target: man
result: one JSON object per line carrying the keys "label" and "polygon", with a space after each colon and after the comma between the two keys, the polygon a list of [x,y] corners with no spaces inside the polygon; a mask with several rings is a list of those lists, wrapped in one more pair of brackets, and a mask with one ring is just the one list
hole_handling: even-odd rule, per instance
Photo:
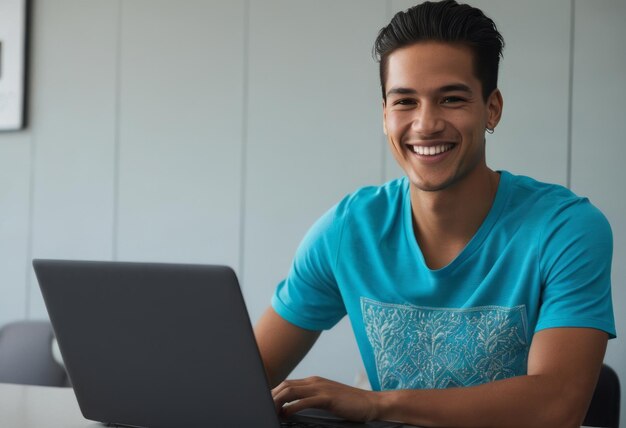
{"label": "man", "polygon": [[[407,176],[378,187],[362,188],[336,205],[314,225],[300,245],[288,277],[279,285],[270,307],[256,326],[256,335],[278,410],[288,414],[310,407],[322,408],[351,420],[387,419],[423,426],[540,427],[578,427],[584,418],[604,356],[608,337],[615,337],[610,288],[612,241],[610,228],[603,215],[588,202],[564,188],[489,169],[485,160],[485,132],[492,133],[501,118],[503,99],[497,87],[497,72],[503,41],[493,22],[479,10],[450,0],[438,3],[425,3],[397,14],[376,40],[383,97],[383,124],[390,148]],[[315,342],[321,331],[331,327],[348,313],[374,391],[365,391],[320,378],[283,381]]]}

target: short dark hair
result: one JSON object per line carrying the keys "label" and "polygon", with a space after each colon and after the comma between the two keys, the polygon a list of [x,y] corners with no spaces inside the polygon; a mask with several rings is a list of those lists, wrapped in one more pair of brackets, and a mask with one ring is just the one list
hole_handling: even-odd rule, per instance
{"label": "short dark hair", "polygon": [[481,10],[465,4],[459,4],[453,0],[446,0],[438,2],[427,1],[423,3],[396,14],[388,25],[380,30],[376,39],[373,52],[375,59],[380,62],[379,69],[383,100],[386,100],[385,86],[388,58],[390,54],[396,50],[419,42],[432,41],[455,43],[468,46],[473,51],[474,74],[481,81],[483,96],[485,101],[497,86],[498,70],[499,62],[504,45],[504,41],[493,20],[484,15]]}

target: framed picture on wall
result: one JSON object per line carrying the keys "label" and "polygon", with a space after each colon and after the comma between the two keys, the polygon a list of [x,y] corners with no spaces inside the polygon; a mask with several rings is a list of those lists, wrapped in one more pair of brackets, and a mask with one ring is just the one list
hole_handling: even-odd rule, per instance
{"label": "framed picture on wall", "polygon": [[18,130],[24,128],[24,105],[25,65],[26,27],[26,0],[0,0],[0,131]]}

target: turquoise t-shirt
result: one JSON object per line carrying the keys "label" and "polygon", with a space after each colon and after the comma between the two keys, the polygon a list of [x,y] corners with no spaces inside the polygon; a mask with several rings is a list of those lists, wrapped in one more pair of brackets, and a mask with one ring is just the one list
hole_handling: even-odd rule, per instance
{"label": "turquoise t-shirt", "polygon": [[588,327],[602,330],[615,337],[610,282],[612,251],[612,235],[607,219],[585,198],[578,197],[562,186],[542,183],[503,171],[493,205],[476,234],[452,262],[437,271],[428,268],[414,236],[408,179],[400,178],[379,187],[365,187],[346,197],[317,221],[302,241],[287,278],[279,284],[271,304],[281,317],[302,328],[313,330],[329,329],[348,313],[373,390],[439,388],[475,385],[526,373],[529,346],[535,331],[556,327]]}

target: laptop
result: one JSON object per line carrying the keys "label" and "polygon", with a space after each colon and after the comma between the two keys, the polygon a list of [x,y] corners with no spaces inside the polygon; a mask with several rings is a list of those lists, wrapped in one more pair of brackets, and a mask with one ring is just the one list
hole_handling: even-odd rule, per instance
{"label": "laptop", "polygon": [[84,418],[112,425],[161,428],[179,427],[262,428],[313,426],[385,428],[403,426],[396,423],[381,422],[359,423],[344,421],[318,411],[304,412],[286,422],[277,416],[250,321],[235,273],[227,266],[176,264],[53,260],[34,259],[33,265],[66,368]]}

